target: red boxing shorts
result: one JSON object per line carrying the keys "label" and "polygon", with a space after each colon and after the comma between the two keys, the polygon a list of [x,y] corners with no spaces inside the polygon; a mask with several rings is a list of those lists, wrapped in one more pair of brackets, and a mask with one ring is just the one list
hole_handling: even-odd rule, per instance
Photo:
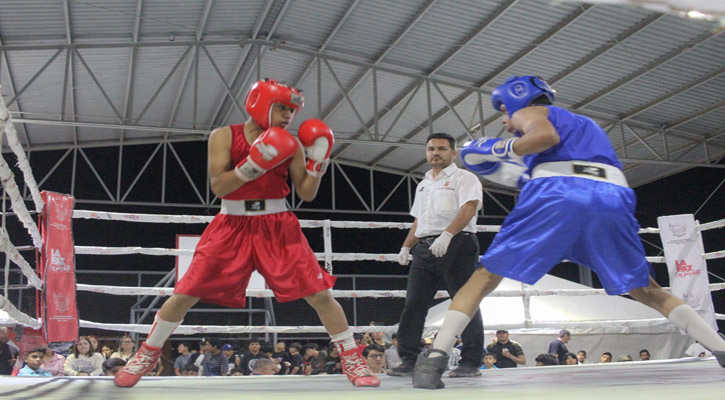
{"label": "red boxing shorts", "polygon": [[173,292],[201,298],[201,301],[231,307],[244,308],[246,301],[246,289],[252,273],[256,269],[264,278],[279,302],[293,301],[333,287],[336,279],[321,267],[302,232],[298,219],[291,211],[272,214],[249,216],[218,214],[205,230],[196,249],[188,270],[177,284]]}

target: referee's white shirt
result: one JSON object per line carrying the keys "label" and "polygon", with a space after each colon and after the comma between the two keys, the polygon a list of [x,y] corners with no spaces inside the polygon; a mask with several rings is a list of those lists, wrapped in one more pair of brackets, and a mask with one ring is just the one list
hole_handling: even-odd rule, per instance
{"label": "referee's white shirt", "polygon": [[[477,210],[482,209],[482,185],[479,179],[471,172],[459,168],[453,163],[440,172],[434,180],[431,169],[426,173],[424,180],[419,183],[416,189],[414,201],[410,214],[417,219],[417,227],[414,235],[419,238],[423,237],[440,235],[452,222],[463,205],[472,200],[478,200]],[[476,233],[475,225],[477,218],[475,214],[462,231]]]}

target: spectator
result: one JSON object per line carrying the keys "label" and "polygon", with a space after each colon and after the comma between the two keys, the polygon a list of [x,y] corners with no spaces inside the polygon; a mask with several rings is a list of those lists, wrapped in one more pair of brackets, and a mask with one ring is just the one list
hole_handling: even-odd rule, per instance
{"label": "spectator", "polygon": [[133,337],[126,335],[120,339],[118,350],[112,354],[109,358],[120,358],[127,362],[134,355],[136,351],[136,342]]}
{"label": "spectator", "polygon": [[536,366],[545,366],[560,365],[558,359],[555,355],[547,353],[543,353],[538,355],[535,359],[536,363]]}
{"label": "spectator", "polygon": [[201,369],[203,373],[203,376],[226,376],[228,373],[228,361],[225,355],[221,351],[221,343],[219,339],[211,337],[213,338],[204,338],[203,343],[205,354],[204,358],[201,364]]}
{"label": "spectator", "polygon": [[229,375],[230,376],[244,376],[244,374],[242,370],[238,368],[234,368],[230,370]]}
{"label": "spectator", "polygon": [[691,357],[707,357],[713,354],[706,348],[697,341],[691,345],[686,349],[685,354]]}
{"label": "spectator", "polygon": [[11,375],[16,359],[18,353],[17,348],[12,347],[8,343],[9,339],[8,334],[8,327],[0,327],[0,375]]}
{"label": "spectator", "polygon": [[565,363],[565,358],[567,353],[569,352],[565,344],[570,341],[571,335],[568,330],[563,329],[559,331],[558,338],[551,342],[549,346],[548,353],[557,356],[560,365]]}
{"label": "spectator", "polygon": [[251,375],[273,375],[277,372],[274,361],[269,358],[260,358],[257,359],[253,369]]}
{"label": "spectator", "polygon": [[483,358],[482,360],[483,364],[480,368],[481,369],[500,369],[494,364],[497,362],[496,355],[495,353],[484,353]]}
{"label": "spectator", "polygon": [[182,375],[185,376],[199,376],[199,368],[196,366],[192,364],[188,364],[186,365],[185,365],[182,371]]}
{"label": "spectator", "polygon": [[280,366],[280,371],[279,369],[278,375],[287,375],[291,364],[290,361],[290,355],[286,349],[286,343],[283,341],[279,341],[275,346],[275,350],[272,356]]}
{"label": "spectator", "polygon": [[[374,332],[366,332],[361,340],[361,345],[366,346],[370,344],[375,343],[380,345],[387,349],[390,344],[384,341],[384,332],[380,331],[376,331]],[[374,327],[376,322],[371,322],[369,327]]]}
{"label": "spectator", "polygon": [[647,361],[651,359],[651,356],[648,350],[646,349],[642,349],[639,353],[640,359],[643,361]]}
{"label": "spectator", "polygon": [[325,351],[318,350],[318,344],[311,342],[305,345],[305,353],[308,358],[308,362],[304,374],[307,375],[316,375],[324,372],[325,359],[327,355]]}
{"label": "spectator", "polygon": [[576,355],[572,353],[567,353],[565,356],[565,360],[564,365],[576,365],[578,364],[578,360]]}
{"label": "spectator", "polygon": [[230,371],[235,368],[236,368],[236,358],[234,353],[235,353],[233,346],[230,344],[224,344],[221,348],[222,354],[227,358],[228,366],[228,371]]}
{"label": "spectator", "polygon": [[500,329],[496,333],[496,337],[495,341],[486,347],[486,351],[495,355],[496,361],[496,367],[500,369],[507,368],[516,368],[517,364],[526,365],[526,359],[524,353],[520,344],[516,342],[509,340],[509,334],[507,330]]}
{"label": "spectator", "polygon": [[600,363],[610,363],[612,360],[612,354],[609,352],[603,352],[600,358]]}
{"label": "spectator", "polygon": [[377,343],[373,343],[368,345],[363,352],[363,357],[365,357],[368,365],[373,373],[378,374],[385,373],[384,364],[385,363],[384,356],[385,348]]}
{"label": "spectator", "polygon": [[386,367],[388,370],[400,366],[402,362],[401,358],[398,352],[398,338],[397,333],[392,335],[392,342],[390,347],[385,350],[385,357]]}
{"label": "spectator", "polygon": [[176,376],[183,376],[183,370],[184,366],[188,363],[191,357],[190,348],[190,344],[187,342],[182,342],[177,345],[177,349],[179,356],[175,359],[174,364],[174,371]]}
{"label": "spectator", "polygon": [[334,343],[330,343],[328,347],[328,351],[327,356],[325,360],[325,373],[330,374],[342,374],[342,368],[341,361],[338,350]]}
{"label": "spectator", "polygon": [[110,357],[113,353],[113,351],[109,345],[105,345],[105,343],[101,348],[101,353],[104,357],[105,359],[109,359]]}
{"label": "spectator", "polygon": [[618,362],[629,362],[633,361],[633,359],[631,355],[627,354],[621,354],[623,355],[619,355],[616,360]]}
{"label": "spectator", "polygon": [[66,358],[60,354],[57,353],[49,348],[46,348],[43,356],[41,368],[46,371],[50,372],[52,376],[64,376],[64,372],[63,369]]}
{"label": "spectator", "polygon": [[303,357],[301,353],[302,346],[299,342],[295,342],[291,344],[289,349],[290,353],[290,367],[288,371],[288,375],[303,375],[303,370],[302,366],[303,364]]}
{"label": "spectator", "polygon": [[86,336],[89,340],[91,344],[92,353],[93,352],[100,352],[99,344],[98,340],[95,336],[91,335]]}
{"label": "spectator", "polygon": [[109,358],[103,362],[102,367],[105,376],[114,376],[119,371],[126,365],[126,361],[120,358]]}
{"label": "spectator", "polygon": [[587,357],[587,352],[584,350],[580,350],[577,352],[577,356],[578,364],[580,365],[584,364]]}
{"label": "spectator", "polygon": [[26,352],[23,357],[26,365],[20,370],[17,376],[47,376],[45,377],[53,376],[50,372],[43,369],[41,367],[46,350],[45,348],[37,348]]}
{"label": "spectator", "polygon": [[244,371],[245,375],[250,375],[253,369],[257,359],[264,357],[266,356],[260,351],[261,347],[260,340],[252,337],[248,343],[247,347],[247,351],[241,358],[238,367]]}
{"label": "spectator", "polygon": [[102,364],[104,360],[103,356],[99,353],[92,352],[90,342],[86,336],[80,336],[78,340],[72,349],[72,353],[66,359],[64,366],[64,372],[65,376],[98,376],[102,374]]}

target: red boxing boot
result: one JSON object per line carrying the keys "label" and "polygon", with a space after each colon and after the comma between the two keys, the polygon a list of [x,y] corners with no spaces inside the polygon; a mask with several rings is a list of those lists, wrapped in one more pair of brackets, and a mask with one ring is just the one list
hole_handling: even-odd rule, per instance
{"label": "red boxing boot", "polygon": [[115,375],[114,380],[115,385],[119,387],[132,387],[145,375],[152,370],[159,360],[161,355],[161,348],[149,346],[146,342],[143,342],[140,349],[124,368]]}
{"label": "red boxing boot", "polygon": [[342,365],[342,369],[354,386],[359,387],[378,387],[380,384],[378,377],[374,375],[368,366],[365,360],[362,356],[362,351],[358,348],[354,348],[340,353],[340,357]]}

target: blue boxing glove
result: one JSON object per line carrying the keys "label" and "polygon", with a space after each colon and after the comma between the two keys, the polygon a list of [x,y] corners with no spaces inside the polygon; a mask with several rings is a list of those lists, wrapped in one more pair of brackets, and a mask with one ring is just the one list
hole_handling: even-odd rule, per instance
{"label": "blue boxing glove", "polygon": [[480,164],[489,161],[493,162],[504,161],[513,161],[523,165],[523,157],[517,154],[513,150],[513,145],[519,139],[514,137],[508,139],[483,137],[476,140],[467,145],[462,149],[461,154],[465,164]]}
{"label": "blue boxing glove", "polygon": [[[526,182],[530,180],[528,169],[523,162],[512,161],[495,161],[500,159],[490,153],[491,143],[497,143],[506,142],[500,139],[481,138],[465,146],[461,151],[461,156],[464,163],[468,169],[490,181],[509,187],[518,188],[522,188]],[[509,148],[515,139],[509,139]],[[484,144],[488,141],[488,145]]]}

